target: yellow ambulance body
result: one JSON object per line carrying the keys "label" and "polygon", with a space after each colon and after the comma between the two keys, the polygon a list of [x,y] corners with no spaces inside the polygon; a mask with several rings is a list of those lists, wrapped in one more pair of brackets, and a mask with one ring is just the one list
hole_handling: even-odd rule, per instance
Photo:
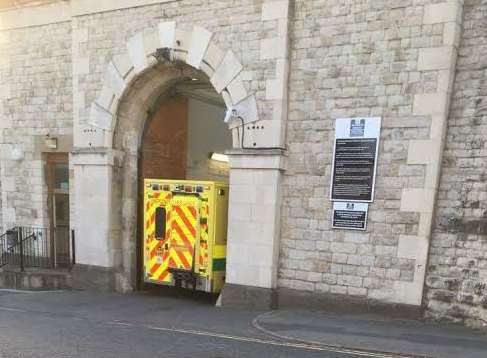
{"label": "yellow ambulance body", "polygon": [[216,182],[202,181],[168,180],[144,179],[144,282],[155,284],[177,286],[213,293],[221,292],[225,279],[227,230],[228,194],[228,184]]}

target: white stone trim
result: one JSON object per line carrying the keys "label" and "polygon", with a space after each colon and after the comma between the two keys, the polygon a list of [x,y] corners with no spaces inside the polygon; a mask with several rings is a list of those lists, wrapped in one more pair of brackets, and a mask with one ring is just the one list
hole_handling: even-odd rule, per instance
{"label": "white stone trim", "polygon": [[427,116],[431,117],[430,136],[427,140],[410,140],[408,150],[408,165],[425,165],[425,175],[423,188],[405,188],[402,192],[400,206],[400,210],[404,212],[419,212],[418,236],[401,236],[399,240],[398,257],[411,259],[415,259],[415,272],[413,282],[398,281],[394,283],[394,289],[391,296],[385,299],[394,302],[420,306],[422,302],[430,237],[432,228],[434,208],[438,189],[443,151],[452,90],[454,80],[463,8],[463,0],[447,0],[441,3],[429,4],[424,5],[423,25],[444,24],[443,47],[423,48],[419,50],[418,62],[417,67],[418,71],[437,71],[437,91],[433,93],[415,94],[413,102],[412,111],[415,116]]}
{"label": "white stone trim", "polygon": [[195,68],[200,69],[200,67],[213,35],[211,32],[199,26],[195,26],[192,33],[190,45],[188,50],[187,63],[191,66]]}
{"label": "white stone trim", "polygon": [[242,71],[243,67],[239,61],[236,56],[232,51],[228,51],[223,58],[221,62],[213,75],[210,79],[210,81],[217,92],[220,93],[224,90],[237,75]]}
{"label": "white stone trim", "polygon": [[286,36],[284,37],[279,37],[262,39],[260,42],[260,59],[263,60],[288,58],[289,48],[288,50],[289,44],[288,37]]}
{"label": "white stone trim", "polygon": [[[167,48],[172,51],[172,58],[184,61],[192,67],[199,68],[210,76],[210,80],[216,91],[221,93],[230,114],[234,109],[239,117],[244,118],[244,123],[251,123],[259,120],[259,113],[255,96],[248,93],[240,75],[243,69],[242,65],[235,54],[231,50],[224,54],[212,40],[212,33],[201,27],[196,27],[189,31],[185,28],[179,28],[175,22],[162,22],[151,32],[137,33],[127,41],[127,53],[115,56],[108,65],[103,76],[102,89],[95,102],[91,104],[90,117],[88,121],[89,126],[106,131],[105,139],[106,145],[111,146],[108,134],[115,128],[117,106],[124,93],[136,75],[149,69],[156,61],[153,55],[159,47]],[[276,65],[276,72],[279,77],[287,76],[288,72],[287,63],[279,60]],[[78,40],[83,40],[88,37],[88,33],[81,30],[75,35]],[[90,139],[86,138],[80,141],[76,140],[75,143],[92,143]],[[241,124],[235,122],[229,123],[230,129]],[[77,52],[79,43],[73,43],[73,47]],[[76,95],[76,78],[73,87]],[[284,87],[280,85],[278,91]],[[279,134],[276,138],[283,137]]]}
{"label": "white stone trim", "polygon": [[289,4],[287,0],[277,0],[279,1],[264,2],[262,9],[262,15],[261,17],[262,21],[265,21],[281,19],[287,19],[289,14]]}
{"label": "white stone trim", "polygon": [[447,70],[451,68],[453,62],[455,64],[453,57],[456,56],[456,49],[452,46],[446,46],[442,47],[438,47],[424,48],[419,49],[418,71],[443,70]]}
{"label": "white stone trim", "polygon": [[441,155],[440,150],[441,149],[437,144],[435,140],[412,140],[409,142],[408,155],[408,165],[426,164],[425,165],[434,163],[439,160]]}
{"label": "white stone trim", "polygon": [[423,24],[427,25],[430,24],[434,24],[452,22],[457,22],[462,15],[463,5],[463,0],[448,0],[442,3],[426,4],[424,9]]}
{"label": "white stone trim", "polygon": [[127,43],[127,48],[129,56],[131,60],[136,73],[140,73],[148,67],[148,61],[146,57],[143,38],[143,33],[139,33],[131,37]]}
{"label": "white stone trim", "polygon": [[113,127],[112,126],[114,116],[108,111],[95,102],[91,105],[89,121],[88,123],[93,126],[107,131],[111,131]]}
{"label": "white stone trim", "polygon": [[288,97],[290,38],[289,40],[290,8],[291,5],[289,0],[265,0],[262,6],[262,20],[273,32],[269,33],[269,37],[265,38],[260,41],[260,60],[275,61],[275,77],[266,80],[265,93],[265,98],[271,105],[272,111],[269,116],[265,121],[266,132],[271,133],[270,137],[268,133],[264,144],[262,144],[263,133],[258,131],[249,133],[248,139],[261,146],[276,147],[283,147],[285,142],[285,130],[288,112],[287,109],[287,97]]}

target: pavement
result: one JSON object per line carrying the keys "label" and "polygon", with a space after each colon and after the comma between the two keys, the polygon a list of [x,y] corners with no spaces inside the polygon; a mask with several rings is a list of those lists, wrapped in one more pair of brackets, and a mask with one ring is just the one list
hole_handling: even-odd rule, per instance
{"label": "pavement", "polygon": [[289,310],[280,310],[268,312],[215,307],[213,299],[205,296],[159,292],[142,292],[126,295],[80,291],[29,292],[23,291],[0,290],[0,357],[174,357],[224,358],[229,357],[330,357],[337,358],[370,357],[386,358],[401,357],[439,357],[452,358],[487,357],[487,337],[481,333],[462,327],[400,320],[368,315],[349,315],[320,312]]}

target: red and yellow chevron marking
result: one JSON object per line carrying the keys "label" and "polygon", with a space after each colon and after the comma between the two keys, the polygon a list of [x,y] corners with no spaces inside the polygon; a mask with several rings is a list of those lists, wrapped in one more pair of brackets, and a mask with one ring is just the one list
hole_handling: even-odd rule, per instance
{"label": "red and yellow chevron marking", "polygon": [[172,213],[171,220],[172,235],[171,233],[170,255],[173,260],[168,267],[191,271],[193,268],[193,263],[198,231],[197,228],[198,210],[196,206],[199,199],[193,197],[189,197],[184,200],[180,199],[173,203],[171,209]]}
{"label": "red and yellow chevron marking", "polygon": [[155,236],[155,213],[157,208],[162,207],[166,208],[166,220],[170,220],[170,204],[172,197],[172,193],[153,193],[152,197],[146,201],[145,210],[145,233],[144,237],[145,275],[152,281],[170,283],[171,279],[168,274],[167,269],[167,264],[168,260],[164,258],[165,246],[169,243],[171,231],[167,229],[164,240],[157,239]]}
{"label": "red and yellow chevron marking", "polygon": [[208,231],[209,207],[206,202],[201,209],[201,219],[202,223],[200,229],[200,242],[199,259],[198,257],[199,263],[199,275],[207,277],[209,273],[208,270],[208,242],[209,238]]}

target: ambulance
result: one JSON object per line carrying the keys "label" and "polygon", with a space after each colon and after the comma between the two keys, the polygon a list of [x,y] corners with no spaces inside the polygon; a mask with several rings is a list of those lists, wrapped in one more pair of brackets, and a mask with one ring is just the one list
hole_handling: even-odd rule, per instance
{"label": "ambulance", "polygon": [[144,279],[146,283],[181,287],[216,294],[220,292],[225,282],[228,203],[228,184],[217,182],[201,181],[144,179],[144,244],[143,248],[144,260]]}

